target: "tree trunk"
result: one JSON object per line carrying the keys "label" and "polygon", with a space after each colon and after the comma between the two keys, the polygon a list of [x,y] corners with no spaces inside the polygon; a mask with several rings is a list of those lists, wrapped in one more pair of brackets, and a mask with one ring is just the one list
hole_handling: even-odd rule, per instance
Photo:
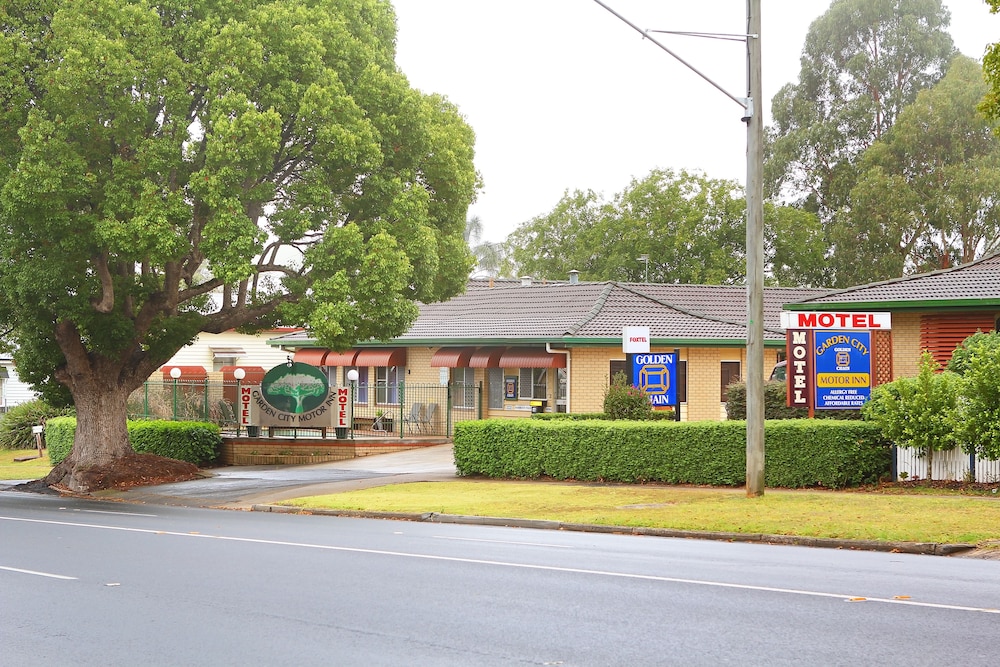
{"label": "tree trunk", "polygon": [[126,404],[130,391],[121,387],[96,382],[86,387],[74,386],[72,390],[77,414],[77,423],[73,447],[69,456],[52,470],[45,480],[48,485],[58,484],[78,492],[88,492],[97,488],[102,471],[112,468],[116,462],[134,453],[128,438]]}

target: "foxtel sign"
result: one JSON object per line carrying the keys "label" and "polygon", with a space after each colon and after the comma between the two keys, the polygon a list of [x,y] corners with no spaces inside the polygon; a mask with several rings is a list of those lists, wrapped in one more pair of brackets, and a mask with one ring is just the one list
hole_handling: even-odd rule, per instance
{"label": "foxtel sign", "polygon": [[786,330],[801,330],[805,329],[822,330],[891,330],[891,312],[799,312],[781,311],[781,327]]}

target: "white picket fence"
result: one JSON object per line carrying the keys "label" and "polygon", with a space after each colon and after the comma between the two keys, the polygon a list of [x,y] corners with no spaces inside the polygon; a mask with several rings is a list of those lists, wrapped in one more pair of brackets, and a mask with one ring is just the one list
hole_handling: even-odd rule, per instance
{"label": "white picket fence", "polygon": [[[1000,460],[993,460],[978,458],[971,460],[970,455],[958,448],[945,451],[935,451],[933,455],[933,468],[931,477],[936,480],[962,480],[971,479],[970,466],[975,468],[974,481],[986,483],[1000,482]],[[928,479],[927,458],[919,454],[918,449],[898,447],[896,451],[896,479]]]}

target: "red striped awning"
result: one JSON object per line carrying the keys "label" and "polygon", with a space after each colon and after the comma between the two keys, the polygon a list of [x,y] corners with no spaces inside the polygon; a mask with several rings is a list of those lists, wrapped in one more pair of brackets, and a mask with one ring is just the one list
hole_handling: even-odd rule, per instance
{"label": "red striped awning", "polygon": [[323,365],[329,367],[348,367],[355,366],[355,359],[359,352],[357,349],[352,349],[342,352],[330,351],[326,356]]}
{"label": "red striped awning", "polygon": [[430,367],[445,367],[449,368],[468,367],[471,356],[476,352],[476,348],[472,347],[443,347],[436,351],[433,355],[430,362]]}
{"label": "red striped awning", "polygon": [[329,351],[324,348],[303,348],[295,351],[293,361],[297,363],[303,363],[319,367],[324,365],[324,361]]}
{"label": "red striped awning", "polygon": [[468,366],[474,368],[500,368],[500,359],[506,348],[500,347],[493,348],[487,347],[485,348],[478,348],[471,356],[469,360]]}
{"label": "red striped awning", "polygon": [[526,348],[510,348],[503,353],[500,359],[500,367],[505,368],[566,368],[566,356],[562,354],[551,354],[543,350]]}
{"label": "red striped awning", "polygon": [[406,348],[392,348],[376,349],[361,349],[358,353],[354,361],[354,365],[358,367],[372,367],[405,366],[407,357]]}
{"label": "red striped awning", "polygon": [[178,380],[191,381],[201,381],[207,379],[207,372],[205,368],[201,366],[163,366],[161,369],[165,381],[170,381],[173,379],[170,373],[173,368],[177,368],[182,372]]}

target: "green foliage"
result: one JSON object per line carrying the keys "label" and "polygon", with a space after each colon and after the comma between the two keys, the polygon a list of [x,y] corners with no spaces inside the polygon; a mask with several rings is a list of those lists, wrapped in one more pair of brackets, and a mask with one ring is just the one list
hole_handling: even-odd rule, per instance
{"label": "green foliage", "polygon": [[[808,408],[787,407],[787,384],[783,381],[769,381],[764,383],[764,418],[768,420],[789,419],[808,419]],[[730,385],[728,389],[728,398],[726,406],[727,419],[737,420],[746,418],[746,382],[738,382]],[[813,412],[816,419],[860,420],[861,416],[859,410],[818,410]]]}
{"label": "green foliage", "polygon": [[955,50],[946,30],[951,18],[940,0],[834,0],[827,11],[811,24],[803,49],[798,82],[785,85],[772,100],[773,127],[769,128],[769,144],[765,175],[766,187],[774,196],[780,192],[798,199],[808,210],[817,212],[825,224],[845,202],[855,177],[853,163],[858,155],[889,131],[901,110],[916,99],[917,92],[933,85],[942,76]]}
{"label": "green foliage", "polygon": [[992,332],[986,333],[980,331],[967,338],[955,349],[947,366],[948,370],[963,376],[968,372],[971,367],[973,358],[977,356],[991,358],[1000,354],[1000,332]]}
{"label": "green foliage", "polygon": [[994,332],[990,334],[979,333],[967,339],[960,348],[961,353],[954,367],[961,369],[961,390],[962,398],[959,409],[956,436],[970,451],[974,451],[978,456],[990,459],[1000,459],[1000,333]]}
{"label": "green foliage", "polygon": [[653,413],[649,397],[640,389],[632,386],[624,373],[618,372],[612,379],[611,384],[606,391],[603,403],[604,414],[611,420],[627,419],[632,420],[648,420]]}
{"label": "green foliage", "polygon": [[[219,427],[212,423],[158,420],[154,421],[130,421],[128,425],[129,437],[136,453],[148,453],[201,465],[215,461],[219,455],[222,441]],[[63,417],[49,420],[46,425],[46,438],[51,462],[56,465],[69,456],[72,448],[76,424],[76,417]]]}
{"label": "green foliage", "polygon": [[36,445],[32,427],[43,424],[47,420],[54,417],[70,414],[71,410],[52,407],[43,400],[33,400],[14,406],[6,413],[0,416],[0,449],[16,450],[34,448]]}
{"label": "green foliage", "polygon": [[915,448],[932,458],[933,452],[952,449],[958,443],[955,436],[956,414],[959,392],[958,376],[950,372],[938,373],[939,368],[928,351],[922,354],[919,375],[914,378],[901,378],[873,389],[870,400],[861,408],[864,419],[878,427],[884,438],[899,446]]}
{"label": "green foliage", "polygon": [[[654,170],[642,180],[635,179],[609,203],[592,190],[567,192],[551,211],[518,227],[508,238],[506,250],[518,273],[544,279],[565,279],[574,268],[584,280],[710,284],[736,284],[744,281],[745,197],[740,184],[684,171]],[[822,229],[815,215],[798,209],[770,204],[765,207],[766,257],[772,268],[772,281],[779,284],[822,284],[822,273],[815,268],[823,263]],[[650,256],[649,266],[635,259],[640,252]]]}
{"label": "green foliage", "polygon": [[915,101],[901,111],[892,129],[865,151],[859,163],[859,180],[850,192],[850,205],[836,216],[830,238],[836,248],[839,285],[852,285],[960,264],[975,260],[980,253],[990,254],[1000,247],[1000,204],[993,195],[1000,187],[1000,139],[992,133],[993,125],[976,110],[987,90],[979,63],[964,56],[955,56],[945,77],[932,88],[919,92]]}
{"label": "green foliage", "polygon": [[[630,483],[652,482],[736,486],[745,483],[746,422],[667,422],[497,420],[465,421],[455,424],[454,448],[456,465],[460,475],[482,475],[495,478],[527,479],[548,476],[560,479]],[[796,488],[814,486],[840,488],[874,482],[890,473],[890,449],[875,426],[861,422],[791,420],[766,423],[765,483],[770,486]]]}
{"label": "green foliage", "polygon": [[[168,0],[151,4],[142,0],[9,0],[0,4],[0,234],[0,330],[10,331],[19,374],[51,401],[132,390],[200,332],[262,328],[281,322],[310,326],[322,345],[343,349],[359,340],[388,339],[405,331],[418,313],[414,301],[433,302],[462,291],[473,261],[462,235],[468,207],[481,183],[473,164],[474,134],[457,109],[443,97],[413,89],[395,62],[396,26],[391,4],[382,0]],[[75,400],[80,411],[98,402]]]}
{"label": "green foliage", "polygon": [[[536,413],[531,415],[532,419],[552,421],[557,420],[582,421],[591,420],[606,420],[611,418],[605,413],[556,413]],[[642,419],[649,420],[674,421],[674,413],[672,408],[654,410]]]}

